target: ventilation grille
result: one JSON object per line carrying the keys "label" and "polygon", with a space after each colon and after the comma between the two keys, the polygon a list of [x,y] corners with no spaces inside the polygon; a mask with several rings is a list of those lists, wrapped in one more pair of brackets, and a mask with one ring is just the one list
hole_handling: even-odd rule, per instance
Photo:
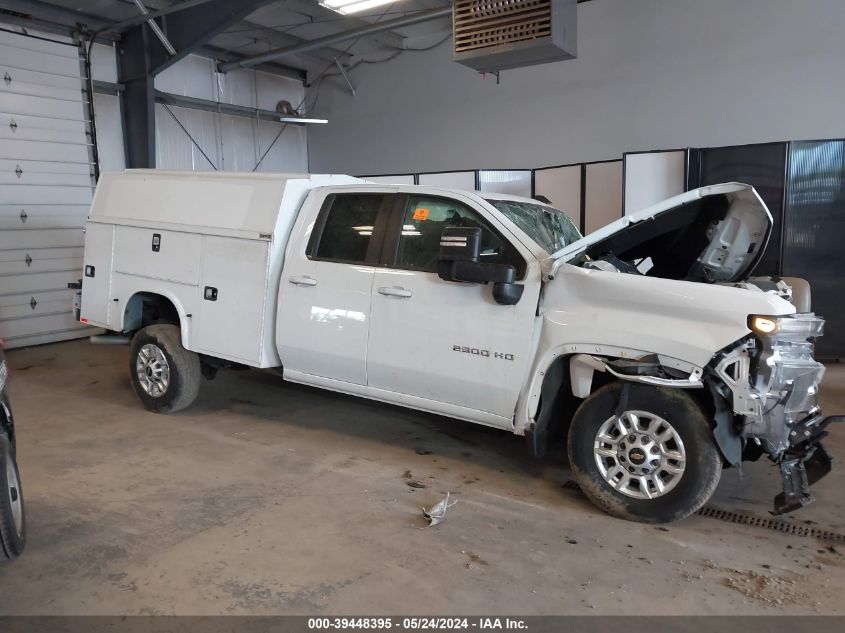
{"label": "ventilation grille", "polygon": [[552,28],[551,0],[455,0],[453,12],[454,46],[455,53],[501,46],[551,36]]}

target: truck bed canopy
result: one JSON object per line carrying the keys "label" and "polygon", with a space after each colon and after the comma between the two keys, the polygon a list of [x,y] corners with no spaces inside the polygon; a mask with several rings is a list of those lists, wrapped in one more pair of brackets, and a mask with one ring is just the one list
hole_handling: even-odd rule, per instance
{"label": "truck bed canopy", "polygon": [[[292,189],[303,192],[316,186],[356,182],[352,177],[287,173],[264,174],[231,172],[199,172],[135,169],[117,173],[107,173],[101,177],[90,213],[91,221],[138,226],[159,226],[177,230],[190,227],[191,232],[269,240],[279,225],[279,216],[285,191]],[[292,213],[296,211],[295,205],[287,205]]]}

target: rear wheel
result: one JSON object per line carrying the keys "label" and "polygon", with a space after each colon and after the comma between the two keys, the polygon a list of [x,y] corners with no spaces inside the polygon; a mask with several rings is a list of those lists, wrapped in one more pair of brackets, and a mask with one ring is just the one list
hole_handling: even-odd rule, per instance
{"label": "rear wheel", "polygon": [[201,373],[201,366],[198,354],[187,350],[182,346],[180,329],[176,326],[168,324],[159,324],[145,327],[136,334],[132,340],[129,364],[130,376],[134,388],[146,409],[159,413],[171,413],[184,409],[193,403],[199,392]]}
{"label": "rear wheel", "polygon": [[26,525],[23,498],[18,467],[13,456],[8,438],[0,434],[0,552],[8,559],[13,559],[20,555],[24,549],[26,538]]}
{"label": "rear wheel", "polygon": [[568,451],[571,465],[580,487],[593,503],[613,516],[648,523],[665,523],[681,519],[700,509],[714,492],[721,474],[721,457],[715,444],[709,420],[695,401],[681,390],[630,384],[625,385],[627,394],[622,393],[622,385],[615,383],[601,388],[584,401],[573,418],[569,433]]}

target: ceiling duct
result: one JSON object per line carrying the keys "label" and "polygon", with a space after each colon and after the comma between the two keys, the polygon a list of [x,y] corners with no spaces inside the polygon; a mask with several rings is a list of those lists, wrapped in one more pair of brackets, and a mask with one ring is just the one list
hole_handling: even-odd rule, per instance
{"label": "ceiling duct", "polygon": [[490,72],[576,58],[577,0],[454,0],[453,5],[454,60],[481,72]]}

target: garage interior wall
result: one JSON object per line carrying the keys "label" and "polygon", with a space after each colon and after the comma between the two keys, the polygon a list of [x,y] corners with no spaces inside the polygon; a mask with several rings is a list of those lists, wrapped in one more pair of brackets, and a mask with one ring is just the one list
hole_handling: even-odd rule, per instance
{"label": "garage interior wall", "polygon": [[620,218],[622,206],[622,186],[623,174],[622,161],[616,161],[600,162],[586,165],[584,185],[584,202],[585,220],[583,230],[584,236]]}
{"label": "garage interior wall", "polygon": [[476,176],[474,171],[464,171],[460,172],[450,172],[418,174],[418,183],[421,185],[472,190],[476,188]]}
{"label": "garage interior wall", "polygon": [[[166,107],[159,102],[156,106],[156,163],[158,168],[173,169],[236,171],[252,171],[261,160],[256,171],[305,172],[308,168],[306,130],[302,127],[249,118],[174,106]],[[278,101],[287,100],[296,108],[304,99],[304,87],[300,81],[253,70],[238,70],[224,74],[216,73],[213,60],[191,54],[156,77],[155,88],[163,92],[218,102],[275,111]],[[121,123],[119,96],[96,93],[94,100],[101,173],[125,169],[124,141]],[[92,74],[95,80],[111,83],[117,82],[116,54],[112,46],[95,44],[92,51]],[[283,134],[273,143],[283,126]],[[199,147],[192,142],[189,133]]]}
{"label": "garage interior wall", "polygon": [[[97,132],[97,143],[100,168],[100,173],[119,171],[125,169],[125,158],[123,129],[121,115],[120,98],[116,95],[94,93],[94,109]],[[117,82],[116,52],[114,47],[96,43],[92,48],[91,55],[91,64],[92,76],[95,80],[113,83]]]}
{"label": "garage interior wall", "polygon": [[[262,120],[179,107],[156,104],[156,163],[159,168],[170,169],[241,171],[253,171],[276,172],[305,172],[309,169],[305,128]],[[192,54],[155,77],[155,88],[163,92],[206,100],[274,111],[279,101],[286,100],[296,109],[303,101],[306,91],[301,81],[252,70],[237,70],[222,74],[216,72],[213,60]],[[181,126],[195,139],[199,149],[191,140]],[[273,143],[283,126],[282,135]]]}
{"label": "garage interior wall", "polygon": [[381,176],[365,177],[368,181],[379,184],[402,185],[411,185],[415,184],[415,176],[411,174],[406,175],[399,175]]}
{"label": "garage interior wall", "polygon": [[627,154],[623,157],[624,191],[624,214],[629,215],[674,196],[684,192],[687,180],[686,167],[686,150],[660,151]]}
{"label": "garage interior wall", "polygon": [[310,169],[316,172],[388,173],[501,168],[530,168],[618,158],[629,151],[727,145],[787,139],[845,137],[845,118],[841,114],[845,83],[838,80],[845,51],[842,27],[845,17],[843,0],[742,0],[596,0],[578,5],[578,59],[501,73],[500,78],[484,76],[453,62],[449,41],[429,52],[408,52],[387,63],[362,65],[351,72],[357,95],[353,98],[340,77],[321,82],[319,102],[312,115],[328,118],[329,125],[309,131]]}

